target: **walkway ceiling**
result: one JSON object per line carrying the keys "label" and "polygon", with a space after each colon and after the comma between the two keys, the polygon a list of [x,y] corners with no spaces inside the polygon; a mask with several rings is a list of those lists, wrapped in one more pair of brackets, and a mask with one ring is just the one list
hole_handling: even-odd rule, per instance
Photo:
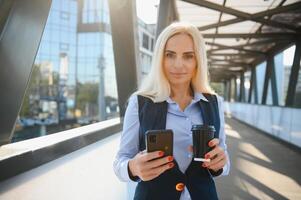
{"label": "walkway ceiling", "polygon": [[279,52],[292,45],[297,38],[301,36],[301,0],[251,0],[253,1],[241,0],[177,0],[176,5],[178,16],[180,21],[187,21],[195,24],[203,35],[206,41],[209,67],[211,79],[213,81],[223,81],[239,75],[241,72],[246,71],[267,59],[268,55],[274,55]]}

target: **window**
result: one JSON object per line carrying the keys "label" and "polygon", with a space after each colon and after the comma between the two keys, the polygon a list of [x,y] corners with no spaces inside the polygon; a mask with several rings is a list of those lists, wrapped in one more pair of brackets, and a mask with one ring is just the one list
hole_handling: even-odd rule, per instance
{"label": "window", "polygon": [[70,16],[68,12],[63,11],[61,12],[60,13],[60,18],[64,20],[69,20]]}
{"label": "window", "polygon": [[142,45],[145,49],[149,49],[149,36],[144,33],[143,32],[142,39]]}
{"label": "window", "polygon": [[60,47],[59,45],[61,51],[64,51],[65,52],[69,50],[69,44],[65,43],[60,43]]}
{"label": "window", "polygon": [[155,50],[154,49],[154,40],[155,39],[151,38],[151,51]]}

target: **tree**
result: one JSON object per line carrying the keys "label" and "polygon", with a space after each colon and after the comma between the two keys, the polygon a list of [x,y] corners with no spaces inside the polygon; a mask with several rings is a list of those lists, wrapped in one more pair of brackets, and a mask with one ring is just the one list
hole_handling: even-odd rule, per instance
{"label": "tree", "polygon": [[40,72],[39,65],[35,64],[34,64],[29,82],[27,86],[26,91],[24,96],[22,106],[19,115],[22,117],[27,117],[31,115],[30,110],[30,103],[29,98],[32,93],[37,86],[39,85],[40,77]]}
{"label": "tree", "polygon": [[88,83],[82,83],[78,82],[78,86],[77,103],[77,109],[79,109],[82,111],[86,110],[85,109],[85,105],[88,104],[92,104],[97,105],[98,97],[98,83],[92,83],[86,82]]}
{"label": "tree", "polygon": [[218,94],[222,96],[223,96],[223,85],[224,84],[220,83],[211,82],[210,85],[213,90]]}

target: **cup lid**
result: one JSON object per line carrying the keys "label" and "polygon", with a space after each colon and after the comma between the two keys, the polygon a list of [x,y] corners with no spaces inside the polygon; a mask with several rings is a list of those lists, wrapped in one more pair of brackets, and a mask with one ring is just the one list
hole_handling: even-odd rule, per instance
{"label": "cup lid", "polygon": [[192,125],[191,131],[200,130],[215,131],[216,131],[214,126],[210,125],[196,124],[194,125]]}

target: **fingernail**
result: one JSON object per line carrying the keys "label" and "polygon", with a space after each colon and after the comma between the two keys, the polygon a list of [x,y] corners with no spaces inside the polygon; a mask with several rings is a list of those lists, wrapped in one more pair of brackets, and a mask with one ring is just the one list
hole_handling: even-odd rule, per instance
{"label": "fingernail", "polygon": [[212,146],[213,144],[213,142],[209,142],[209,146]]}
{"label": "fingernail", "polygon": [[172,168],[174,165],[174,163],[169,163],[169,167]]}
{"label": "fingernail", "polygon": [[206,164],[204,163],[203,162],[202,167],[206,167]]}
{"label": "fingernail", "polygon": [[168,161],[172,161],[173,159],[173,157],[172,156],[168,156],[167,160],[168,158]]}
{"label": "fingernail", "polygon": [[204,158],[209,159],[210,157],[210,155],[208,154],[204,156],[206,157]]}
{"label": "fingernail", "polygon": [[159,156],[163,156],[164,154],[163,150],[162,152],[161,150],[158,154]]}

